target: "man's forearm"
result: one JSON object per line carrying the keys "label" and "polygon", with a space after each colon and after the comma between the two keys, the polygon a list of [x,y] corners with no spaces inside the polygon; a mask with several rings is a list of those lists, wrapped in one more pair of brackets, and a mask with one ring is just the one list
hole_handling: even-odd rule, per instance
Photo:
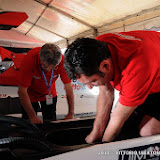
{"label": "man's forearm", "polygon": [[68,110],[68,114],[73,115],[74,115],[74,100],[73,89],[71,85],[71,83],[67,84],[65,84],[66,96],[67,96]]}
{"label": "man's forearm", "polygon": [[34,118],[36,115],[33,108],[29,97],[28,94],[24,93],[23,91],[19,90],[18,92],[20,101],[22,106],[26,112],[30,120],[33,116]]}
{"label": "man's forearm", "polygon": [[114,91],[111,85],[109,83],[108,86],[101,86],[100,91],[100,93],[98,97],[97,104],[97,113],[96,118],[94,124],[94,128],[99,129],[101,130],[101,134],[103,134],[104,129],[106,128],[106,125],[109,119],[113,103],[114,97]]}
{"label": "man's forearm", "polygon": [[93,143],[93,142],[101,139],[103,135],[105,129],[110,116],[110,114],[112,107],[114,96],[114,91],[111,85],[110,84],[107,86],[100,86],[100,91],[97,102],[97,111],[96,118],[94,122],[93,128],[91,132],[86,138],[86,142],[89,143]]}
{"label": "man's forearm", "polygon": [[73,114],[74,114],[74,99],[73,95],[67,95],[67,100],[69,109],[68,113]]}
{"label": "man's forearm", "polygon": [[125,106],[121,104],[118,102],[116,106],[116,107],[111,115],[109,122],[106,129],[103,137],[103,141],[109,142],[113,140],[117,137],[121,130],[125,122],[133,112],[135,110],[136,106],[134,107]]}
{"label": "man's forearm", "polygon": [[119,134],[124,124],[124,122],[119,120],[117,117],[117,119],[112,117],[111,115],[111,118],[104,133],[104,135],[102,141],[109,142],[115,139]]}

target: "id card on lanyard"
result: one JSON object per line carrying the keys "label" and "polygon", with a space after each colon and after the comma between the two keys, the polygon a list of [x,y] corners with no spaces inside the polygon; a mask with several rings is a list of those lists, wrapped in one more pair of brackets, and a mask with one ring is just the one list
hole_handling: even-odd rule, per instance
{"label": "id card on lanyard", "polygon": [[54,71],[52,68],[51,79],[50,77],[50,82],[48,85],[47,79],[44,72],[43,68],[41,67],[42,72],[45,82],[46,85],[48,89],[48,93],[49,92],[47,96],[46,94],[46,104],[49,105],[53,104],[53,97],[50,91],[51,86],[53,78]]}

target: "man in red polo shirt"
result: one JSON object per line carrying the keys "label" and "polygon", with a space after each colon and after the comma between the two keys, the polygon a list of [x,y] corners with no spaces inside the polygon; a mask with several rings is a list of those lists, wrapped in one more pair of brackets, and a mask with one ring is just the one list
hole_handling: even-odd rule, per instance
{"label": "man in red polo shirt", "polygon": [[[114,140],[120,132],[126,121],[132,117],[135,112],[137,119],[134,119],[133,124],[138,123],[139,129],[139,134],[142,136],[154,135],[160,133],[160,61],[160,33],[152,31],[132,31],[130,32],[110,33],[99,36],[95,39],[85,38],[75,40],[68,48],[65,53],[65,68],[68,74],[71,79],[78,79],[81,83],[86,84],[90,89],[94,86],[99,86],[100,91],[99,93],[97,105],[97,113],[92,132],[86,137],[86,141],[89,143],[99,140],[108,142]],[[114,98],[114,88],[120,91],[119,94],[119,98],[115,108],[112,113],[111,111]],[[132,126],[133,130],[134,126]]]}
{"label": "man in red polo shirt", "polygon": [[55,83],[59,75],[61,79],[64,84],[64,87],[66,92],[69,110],[68,109],[68,114],[65,119],[68,119],[73,118],[74,112],[74,104],[73,91],[71,83],[71,81],[68,77],[64,69],[63,65],[64,57],[61,53],[59,47],[53,44],[46,44],[41,47],[40,47],[30,50],[24,58],[22,62],[22,64],[19,71],[19,88],[18,92],[21,103],[23,107],[22,114],[22,118],[26,119],[30,118],[28,119],[33,123],[42,123],[41,119],[37,117],[37,111],[39,108],[39,102],[41,105],[41,109],[43,117],[43,121],[46,120],[56,120],[56,106],[57,98],[56,87]]}

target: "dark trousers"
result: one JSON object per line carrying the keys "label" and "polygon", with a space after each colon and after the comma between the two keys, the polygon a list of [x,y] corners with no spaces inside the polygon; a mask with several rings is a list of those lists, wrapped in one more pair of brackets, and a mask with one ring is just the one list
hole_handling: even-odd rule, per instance
{"label": "dark trousers", "polygon": [[150,94],[147,98],[144,103],[137,107],[135,111],[136,112],[142,117],[145,115],[148,115],[155,118],[160,121],[160,93],[153,93],[155,94]]}
{"label": "dark trousers", "polygon": [[160,93],[156,93],[154,94],[150,94],[147,98],[144,103],[137,107],[130,117],[129,118],[125,123],[122,129],[122,130],[119,135],[115,140],[115,141],[125,139],[135,138],[140,136],[139,133],[139,126],[142,120],[145,115],[148,115],[155,118],[160,121]]}
{"label": "dark trousers", "polygon": [[[46,104],[46,101],[41,101],[40,104],[40,106],[38,102],[36,102],[32,103],[33,108],[36,114],[37,114],[38,111],[41,111],[42,112],[43,120],[43,121],[48,120],[50,120],[55,121],[56,119],[56,108],[57,100],[57,96],[53,98],[53,104],[49,105]],[[23,108],[22,106],[22,119],[29,119],[27,114]]]}
{"label": "dark trousers", "polygon": [[130,122],[133,124],[130,126],[134,126],[134,125],[138,127],[139,129],[139,126],[144,116],[147,115],[153,117],[159,121],[160,121],[160,93],[156,93],[148,95],[147,99],[144,102],[144,103],[137,107],[133,113],[128,120],[128,122]]}

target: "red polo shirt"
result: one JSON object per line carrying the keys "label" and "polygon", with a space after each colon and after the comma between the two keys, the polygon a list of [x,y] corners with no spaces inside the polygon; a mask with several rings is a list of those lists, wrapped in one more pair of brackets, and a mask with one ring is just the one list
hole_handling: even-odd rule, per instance
{"label": "red polo shirt", "polygon": [[160,92],[160,33],[152,31],[132,31],[130,32],[124,32],[112,34],[112,33],[102,35],[96,38],[98,40],[103,41],[107,43],[110,50],[113,63],[114,67],[114,80],[112,83],[114,87],[120,91],[119,98],[119,102],[124,105],[129,106],[138,106],[144,102],[148,95],[153,93]]}
{"label": "red polo shirt", "polygon": [[[28,93],[31,100],[31,102],[44,101],[45,99],[45,95],[49,94],[48,93],[48,89],[45,83],[43,75],[41,70],[40,63],[39,52],[41,48],[40,47],[30,50],[24,58],[22,62],[22,64],[19,71],[19,86],[26,87],[28,88]],[[58,64],[58,69],[54,71],[53,79],[51,87],[51,93],[53,96],[54,98],[57,94],[56,93],[56,88],[55,83],[59,75],[61,79],[64,84],[69,83],[71,82],[66,73],[63,66],[64,57],[62,54],[62,59],[59,65]],[[45,72],[45,75],[49,85],[51,74],[51,72]]]}

